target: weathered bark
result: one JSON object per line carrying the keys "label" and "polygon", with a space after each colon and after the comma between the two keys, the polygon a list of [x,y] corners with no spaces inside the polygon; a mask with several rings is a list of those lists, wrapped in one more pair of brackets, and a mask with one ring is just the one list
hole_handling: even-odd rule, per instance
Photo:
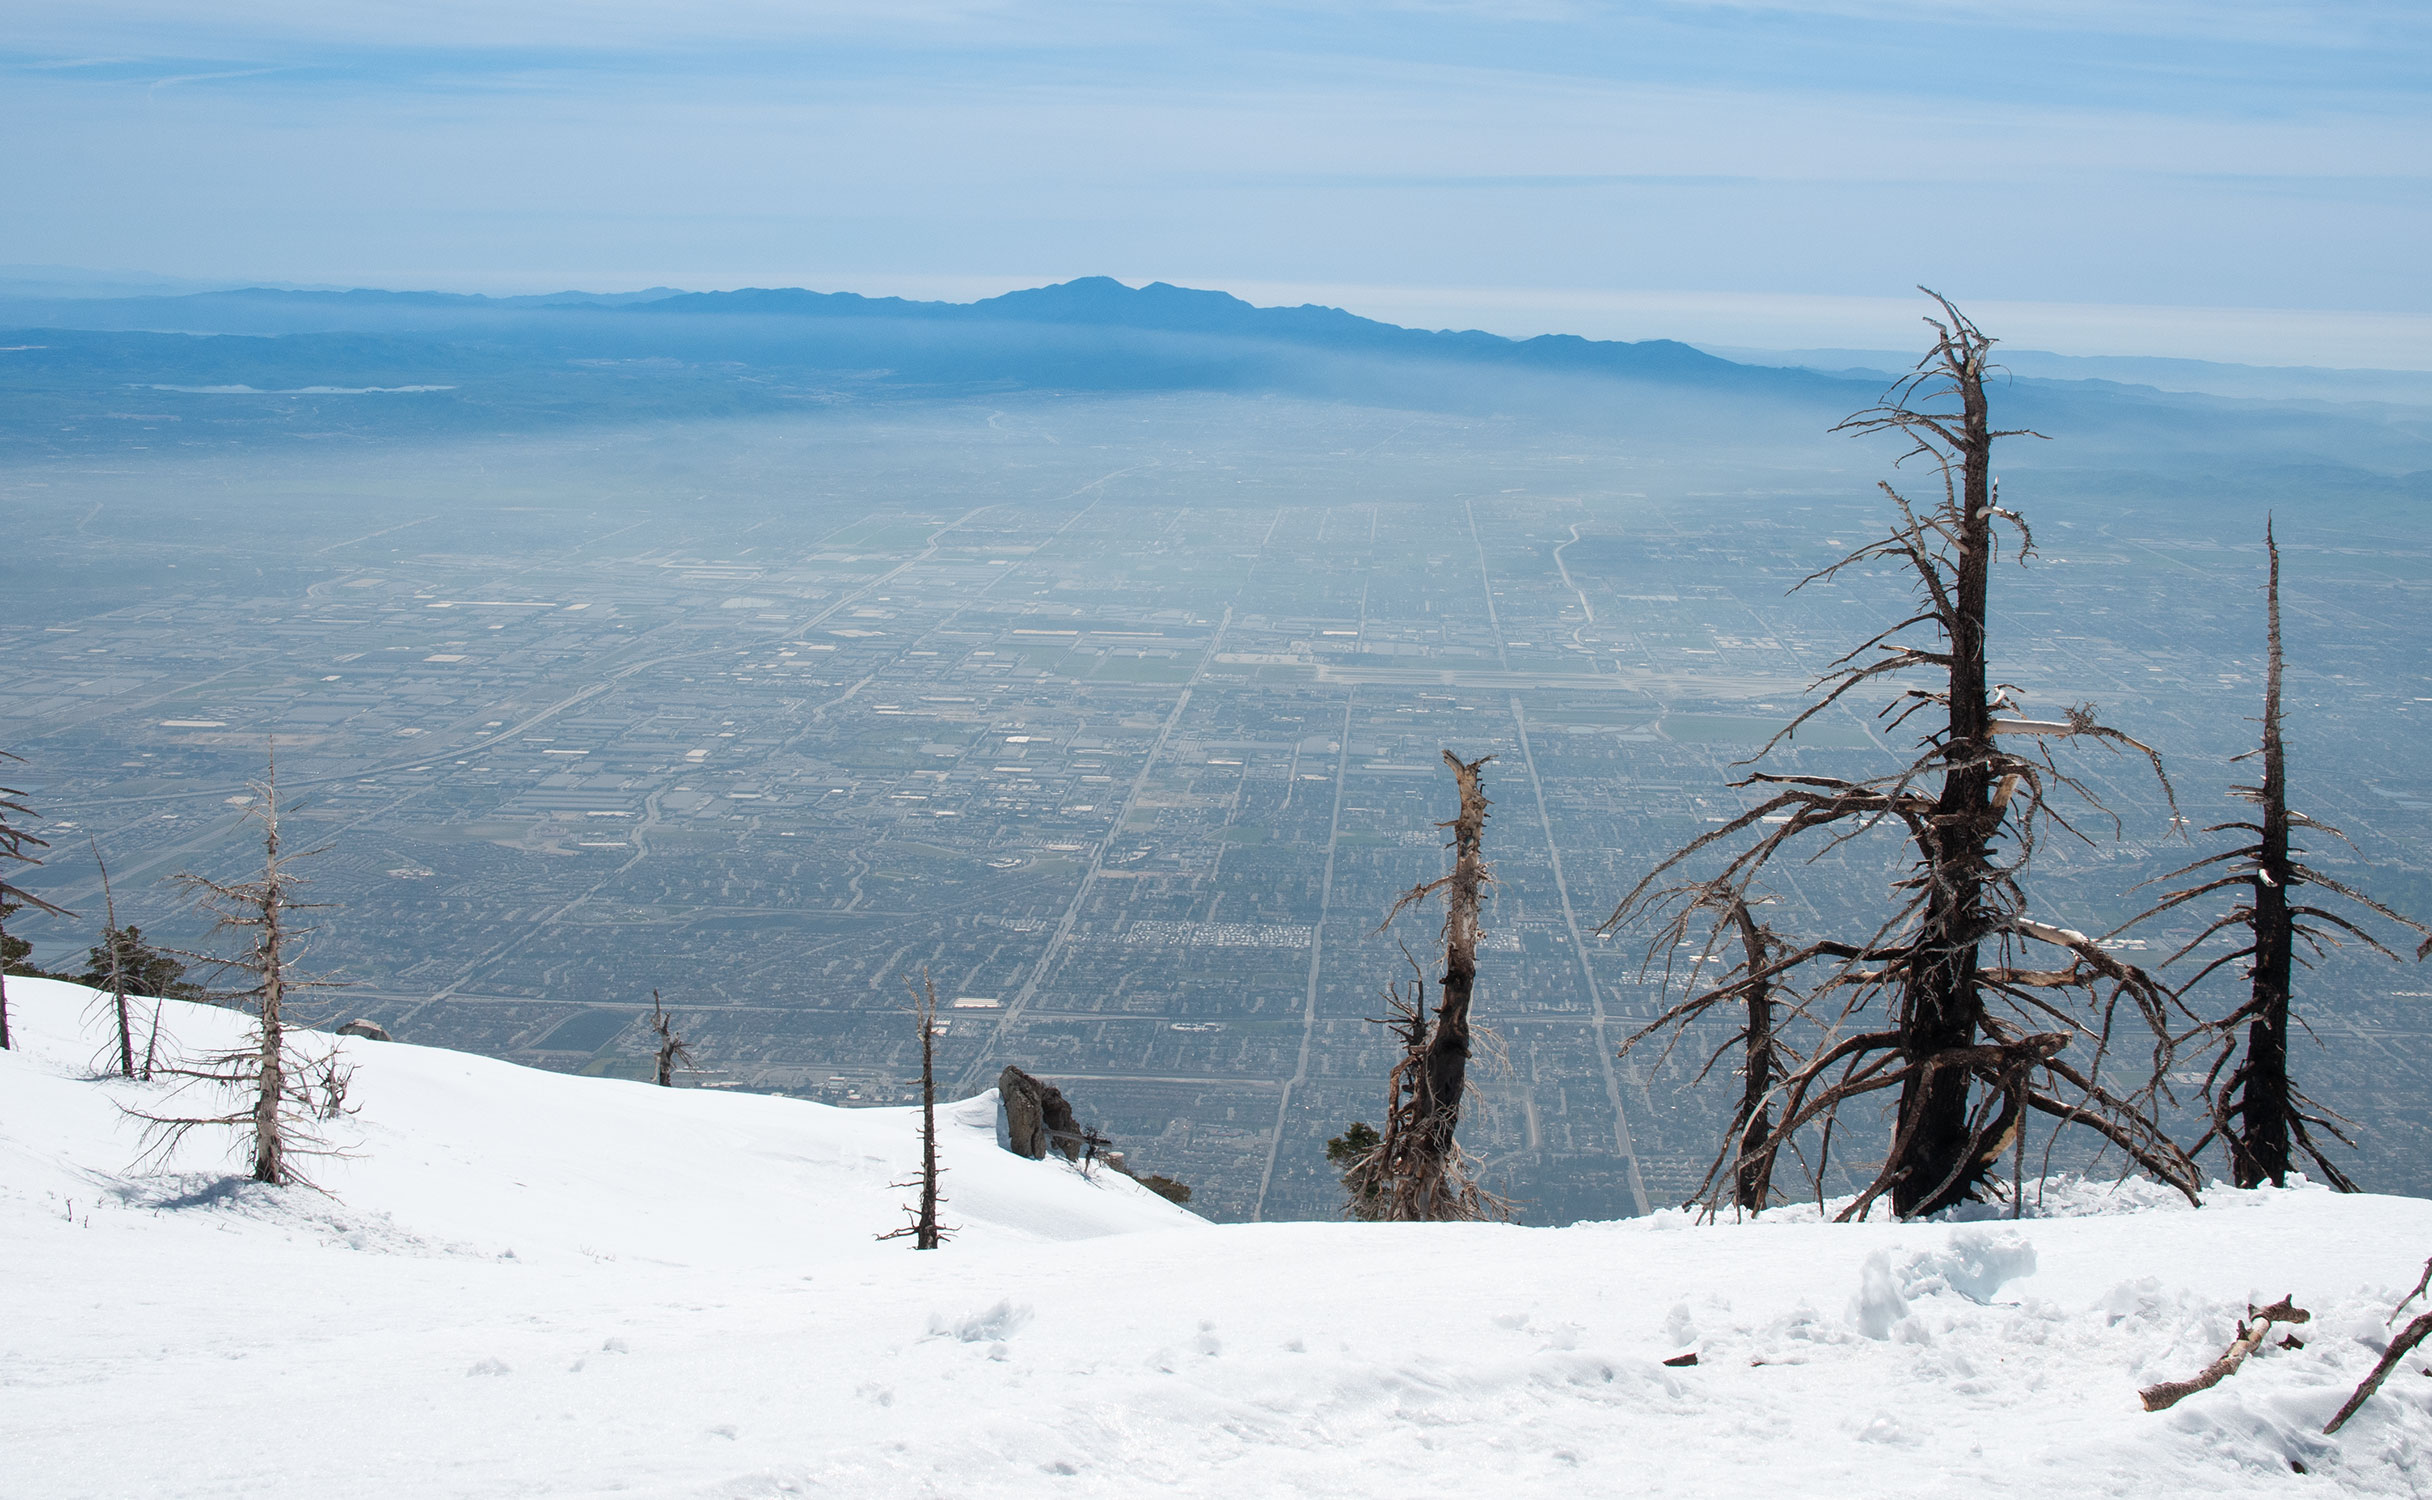
{"label": "weathered bark", "polygon": [[1743,1095],[1738,1114],[1739,1132],[1734,1178],[1734,1204],[1745,1212],[1760,1212],[1770,1201],[1771,1177],[1777,1149],[1770,1144],[1773,1129],[1768,1096],[1779,1074],[1775,1043],[1773,986],[1768,963],[1770,943],[1766,931],[1757,923],[1744,898],[1733,895],[1731,916],[1742,943],[1745,972],[1751,977],[1746,1000]]}
{"label": "weathered bark", "polygon": [[1361,1216],[1400,1221],[1480,1219],[1504,1212],[1504,1205],[1479,1189],[1457,1135],[1474,1043],[1471,1014],[1475,991],[1482,901],[1493,878],[1481,851],[1488,805],[1479,772],[1492,756],[1466,763],[1447,749],[1442,757],[1455,776],[1460,804],[1450,827],[1455,861],[1450,873],[1405,892],[1388,912],[1380,932],[1404,909],[1439,893],[1445,898],[1444,957],[1434,1017],[1426,1015],[1423,975],[1413,979],[1410,998],[1388,990],[1394,1015],[1384,1020],[1395,1028],[1405,1054],[1389,1075],[1387,1124],[1374,1148],[1343,1177]]}
{"label": "weathered bark", "polygon": [[256,1088],[253,1112],[254,1157],[253,1178],[262,1183],[278,1184],[290,1181],[282,1112],[288,1090],[285,1072],[284,1008],[286,999],[287,963],[285,955],[284,888],[280,879],[281,855],[275,788],[272,784],[265,812],[265,877],[258,885],[258,920],[255,970],[258,981],[258,1039]]}
{"label": "weathered bark", "polygon": [[[1992,800],[1991,719],[1985,653],[1994,502],[1990,475],[1992,439],[1983,384],[1985,349],[1963,335],[1952,356],[1962,416],[1955,437],[1960,499],[1951,604],[1947,616],[1948,726],[1941,748],[1949,764],[1931,818],[1920,827],[1918,843],[1928,894],[1897,1017],[1901,1052],[1913,1062],[1974,1046],[1984,1011],[1979,981],[1980,946],[1989,929],[1983,894],[1991,843],[2002,817]],[[1896,1118],[1905,1144],[1888,1167],[1894,1212],[1902,1217],[1938,1210],[1974,1196],[1987,1164],[1971,1160],[1970,1076],[1960,1069],[1921,1070],[1902,1086]]]}
{"label": "weathered bark", "polygon": [[1487,805],[1478,771],[1491,756],[1466,764],[1447,750],[1443,755],[1459,786],[1459,811],[1453,823],[1455,862],[1446,888],[1445,953],[1436,1018],[1422,1055],[1416,1111],[1420,1135],[1415,1147],[1427,1161],[1448,1162],[1454,1150],[1472,1048],[1471,1013],[1476,980],[1481,904],[1487,873],[1481,850]]}

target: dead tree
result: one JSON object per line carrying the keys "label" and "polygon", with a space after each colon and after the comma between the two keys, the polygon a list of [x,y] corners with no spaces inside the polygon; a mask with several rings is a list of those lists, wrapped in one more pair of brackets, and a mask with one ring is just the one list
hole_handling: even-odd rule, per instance
{"label": "dead tree", "polygon": [[906,1225],[878,1237],[883,1240],[912,1238],[916,1250],[936,1250],[953,1231],[940,1225],[938,1211],[943,1200],[938,1189],[942,1168],[938,1165],[935,1111],[934,1039],[937,1033],[935,987],[925,971],[921,989],[914,993],[911,1012],[919,1028],[921,1059],[921,1169],[917,1180],[894,1183],[893,1187],[919,1187],[918,1207],[906,1206],[912,1220]]}
{"label": "dead tree", "polygon": [[655,1083],[662,1087],[672,1087],[675,1068],[679,1062],[689,1067],[695,1064],[686,1042],[672,1029],[673,1018],[664,1010],[658,990],[652,991],[653,1009],[651,1024],[657,1037],[655,1063]]}
{"label": "dead tree", "polygon": [[[2271,524],[2267,522],[2267,670],[2260,746],[2236,759],[2261,758],[2259,785],[2233,787],[2231,795],[2256,807],[2256,818],[2216,825],[2205,832],[2242,832],[2252,841],[2181,868],[2164,879],[2178,880],[2210,871],[2196,883],[2171,892],[2128,926],[2223,892],[2237,893],[2237,904],[2164,961],[2166,966],[2191,957],[2202,944],[2224,931],[2242,931],[2242,945],[2207,962],[2182,989],[2191,989],[2219,969],[2244,960],[2249,980],[2248,998],[2228,1014],[2197,1029],[2194,1040],[2215,1050],[2204,1080],[2210,1127],[2189,1154],[2199,1154],[2217,1138],[2224,1144],[2236,1186],[2283,1185],[2301,1150],[2336,1190],[2353,1193],[2358,1187],[2329,1157],[2315,1130],[2352,1147],[2343,1121],[2296,1086],[2289,1070],[2294,968],[2327,947],[2340,945],[2343,935],[2396,962],[2400,956],[2353,920],[2370,912],[2422,937],[2415,957],[2432,955],[2432,930],[2300,862],[2291,832],[2308,828],[2345,841],[2343,833],[2289,808],[2282,722],[2283,648],[2279,594],[2280,558]],[[2299,890],[2310,885],[2364,909],[2347,916],[2308,902]]]}
{"label": "dead tree", "polygon": [[298,1159],[336,1154],[308,1122],[318,1110],[307,1061],[293,1052],[289,1028],[299,1023],[290,1011],[308,992],[333,985],[300,977],[297,964],[310,929],[296,925],[296,913],[316,909],[292,894],[302,882],[291,866],[319,850],[290,851],[283,844],[274,764],[262,782],[255,783],[248,813],[263,829],[263,866],[258,877],[227,882],[189,873],[177,879],[215,919],[215,931],[244,934],[248,946],[242,956],[212,961],[243,977],[243,987],[213,997],[249,1005],[253,1013],[252,1036],[239,1047],[193,1060],[178,1060],[159,1070],[181,1081],[174,1098],[193,1088],[235,1095],[236,1107],[218,1114],[182,1115],[133,1112],[146,1123],[151,1154],[163,1158],[198,1127],[233,1127],[243,1131],[253,1181],[275,1185],[304,1184]]}
{"label": "dead tree", "polygon": [[[2030,719],[1987,669],[1990,580],[2005,531],[2022,563],[2034,550],[2024,519],[2000,505],[1991,462],[1997,439],[2038,434],[1993,428],[1984,387],[1992,341],[1943,297],[1934,347],[1882,400],[1835,430],[1899,434],[1935,470],[1943,495],[1924,507],[1882,484],[1895,518],[1887,535],[1804,580],[1802,586],[1878,563],[1911,574],[1918,596],[1913,612],[1828,665],[1807,705],[1757,755],[1761,759],[1853,693],[1879,685],[1895,688],[1880,715],[1894,731],[1919,717],[1925,729],[1908,763],[1869,779],[1755,771],[1733,784],[1763,793],[1757,804],[1666,857],[1619,902],[1600,932],[1654,917],[1685,888],[1750,889],[1778,856],[1820,841],[1825,852],[1884,828],[1904,836],[1911,864],[1883,921],[1862,938],[1782,943],[1755,972],[1767,980],[1820,962],[1809,1005],[1835,1000],[1804,1060],[1769,1091],[1780,1111],[1755,1149],[1778,1151],[1813,1128],[1818,1198],[1848,1105],[1897,1089],[1883,1164],[1841,1217],[1861,1217],[1885,1194],[1900,1217],[1929,1213],[1990,1193],[2001,1156],[2020,1148],[2029,1112],[2094,1131],[2140,1166],[2194,1198],[2197,1171],[2154,1120],[2170,1057],[2170,995],[2145,972],[2114,959],[2092,937],[2030,917],[2025,879],[2039,839],[2052,829],[2085,837],[2051,801],[2062,790],[2101,811],[2093,793],[2052,759],[2051,742],[2087,739],[2137,751],[2162,775],[2154,752],[2075,706],[2058,718]],[[2127,1089],[2103,1082],[2123,1004],[2152,1039]],[[1714,850],[1721,869],[1686,888],[1676,878]]]}
{"label": "dead tree", "polygon": [[[1649,942],[1649,968],[1660,955],[1668,989],[1681,947],[1700,947],[1689,963],[1690,996],[1629,1036],[1620,1050],[1623,1057],[1652,1036],[1667,1035],[1663,1058],[1686,1036],[1688,1026],[1718,1009],[1743,1008],[1741,1024],[1710,1053],[1692,1083],[1701,1083],[1736,1045],[1741,1051],[1742,1094],[1724,1144],[1688,1202],[1714,1209],[1720,1201],[1715,1188],[1728,1164],[1732,1203],[1743,1212],[1759,1212],[1771,1202],[1772,1176],[1781,1145],[1775,1139],[1771,1095],[1798,1060],[1782,1038],[1783,1011],[1804,1015],[1803,1001],[1794,992],[1785,1000],[1788,972],[1775,961],[1785,948],[1779,936],[1757,919],[1745,892],[1722,882],[1706,882],[1661,893],[1671,914]],[[1740,956],[1700,988],[1712,967],[1725,964],[1722,952],[1735,944]]]}
{"label": "dead tree", "polygon": [[[19,798],[25,795],[16,789],[0,786],[0,872],[10,865],[37,867],[43,862],[30,851],[49,847],[47,842],[32,834],[22,823],[36,815]],[[5,935],[6,917],[28,907],[49,915],[70,917],[74,914],[19,887],[0,873],[0,1051],[13,1047],[5,986],[6,959],[11,956],[14,942]],[[0,760],[21,762],[21,757],[0,750]]]}
{"label": "dead tree", "polygon": [[1438,979],[1438,1004],[1432,1020],[1426,1013],[1424,975],[1413,978],[1407,998],[1395,986],[1387,989],[1392,1015],[1379,1021],[1394,1029],[1404,1054],[1389,1076],[1387,1122],[1375,1146],[1343,1176],[1353,1203],[1367,1206],[1360,1216],[1399,1221],[1470,1220],[1500,1216],[1505,1206],[1478,1187],[1473,1161],[1455,1140],[1474,1043],[1470,1015],[1476,979],[1481,906],[1493,878],[1481,850],[1488,805],[1479,772],[1492,756],[1466,763],[1448,749],[1442,757],[1456,778],[1460,806],[1455,819],[1437,826],[1453,830],[1454,867],[1448,874],[1413,888],[1396,901],[1378,929],[1381,933],[1405,909],[1440,893],[1445,902],[1443,971]]}
{"label": "dead tree", "polygon": [[121,1077],[133,1078],[136,1070],[127,992],[126,951],[129,934],[121,930],[116,920],[114,896],[105,863],[99,853],[97,841],[89,838],[105,896],[105,922],[104,941],[95,951],[97,977],[106,981],[114,1006]]}

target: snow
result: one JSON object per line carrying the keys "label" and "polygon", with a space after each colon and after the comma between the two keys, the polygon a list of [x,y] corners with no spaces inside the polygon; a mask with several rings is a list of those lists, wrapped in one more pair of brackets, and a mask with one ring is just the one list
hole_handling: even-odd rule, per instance
{"label": "snow", "polygon": [[[102,1013],[78,987],[13,978],[7,987],[23,1050],[0,1055],[1,1490],[11,1496],[1319,1496],[1506,1495],[2284,1494],[2293,1483],[2364,1495],[2432,1493],[2432,1382],[2415,1356],[2335,1439],[2318,1431],[2378,1354],[2388,1313],[2432,1252],[2432,1202],[2319,1191],[2213,1191],[2200,1211],[2133,1185],[2062,1184],[2025,1220],[1831,1226],[1809,1206],[1734,1225],[1674,1213],[1559,1229],[1299,1223],[1211,1226],[1115,1175],[1017,1159],[995,1147],[992,1095],[941,1112],[950,1244],[932,1254],[874,1237],[902,1222],[900,1179],[916,1160],[916,1113],[563,1077],[431,1048],[315,1037],[357,1065],[347,1157],[314,1164],[326,1194],[237,1182],[217,1140],[149,1173],[123,1110],[158,1090],[94,1075]],[[2301,1349],[2268,1348],[2222,1385],[2158,1416],[2141,1411],[2139,1386],[2192,1374],[2221,1352],[2246,1306],[2291,1293],[2316,1315]],[[169,1028],[190,1045],[231,1040],[238,1017],[172,1003]]]}

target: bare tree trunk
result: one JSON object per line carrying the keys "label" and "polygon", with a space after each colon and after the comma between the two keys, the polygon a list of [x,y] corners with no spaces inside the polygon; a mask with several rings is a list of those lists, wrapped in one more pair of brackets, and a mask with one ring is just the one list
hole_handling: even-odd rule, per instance
{"label": "bare tree trunk", "polygon": [[[1985,654],[1992,533],[1991,438],[1982,380],[1983,352],[1963,342],[1956,362],[1962,421],[1955,436],[1962,503],[1949,631],[1948,728],[1942,748],[1951,765],[1920,844],[1929,892],[1897,1019],[1900,1050],[1912,1063],[1975,1046],[1983,1011],[1979,985],[1979,946],[1988,928],[1983,889],[1989,843],[2002,814],[1992,801],[1990,709]],[[1963,1069],[1941,1068],[1913,1072],[1901,1087],[1892,1192],[1894,1212],[1903,1218],[1950,1206],[1971,1196],[1986,1164],[1971,1161],[1970,1074]]]}
{"label": "bare tree trunk", "polygon": [[1756,922],[1745,899],[1734,897],[1733,917],[1743,945],[1745,970],[1753,979],[1748,989],[1743,1097],[1739,1109],[1740,1130],[1735,1173],[1735,1204],[1745,1212],[1760,1212],[1768,1204],[1776,1148],[1769,1144],[1773,1126],[1767,1097],[1779,1073],[1774,1034],[1773,985],[1768,973],[1769,945],[1765,931]]}
{"label": "bare tree trunk", "polygon": [[1445,898],[1444,955],[1437,1008],[1432,1023],[1426,1015],[1423,977],[1414,981],[1408,1002],[1393,991],[1394,1024],[1405,1048],[1390,1077],[1387,1125],[1375,1147],[1343,1177],[1355,1201],[1372,1207],[1376,1218],[1399,1221],[1479,1219],[1504,1208],[1477,1186],[1456,1137],[1474,1040],[1470,1016],[1476,981],[1481,904],[1492,877],[1482,853],[1483,827],[1489,813],[1479,771],[1492,757],[1466,762],[1447,749],[1442,757],[1455,776],[1460,798],[1457,816],[1445,825],[1453,831],[1454,868],[1448,874],[1404,893],[1388,912],[1380,932],[1405,908],[1440,892]]}
{"label": "bare tree trunk", "polygon": [[[16,799],[21,795],[16,789],[0,786],[0,870],[7,864],[38,866],[43,862],[28,850],[47,848],[47,843],[22,826],[21,820],[36,816],[28,806]],[[0,874],[0,955],[6,954],[5,920],[8,914],[25,906],[56,917],[75,915],[12,884]],[[5,980],[5,958],[0,956],[0,1051],[13,1049]],[[0,750],[0,761],[16,761],[21,758]]]}
{"label": "bare tree trunk", "polygon": [[109,974],[117,1024],[122,1077],[133,1078],[136,1072],[132,1043],[132,1033],[124,971],[125,944],[115,918],[114,896],[105,863],[99,853],[97,840],[90,840],[103,887],[106,907],[104,942],[109,959]]}
{"label": "bare tree trunk", "polygon": [[[2181,990],[2190,992],[2216,970],[2244,960],[2248,976],[2248,997],[2226,1015],[2201,1023],[2193,1034],[2217,1050],[2204,1079],[2212,1123],[2194,1153],[2219,1136],[2226,1146],[2232,1178],[2237,1186],[2284,1185],[2289,1172],[2307,1161],[2332,1188],[2353,1193],[2359,1187],[2329,1155],[2315,1128],[2352,1147],[2344,1119],[2307,1096],[2290,1074],[2295,946],[2302,941],[2314,953],[2350,940],[2396,962],[2401,956],[2360,923],[2370,913],[2422,938],[2414,957],[2432,956],[2432,929],[2303,862],[2296,835],[2307,829],[2345,840],[2338,830],[2289,807],[2283,724],[2283,640],[2279,599],[2280,558],[2273,530],[2267,522],[2267,679],[2261,745],[2236,760],[2261,756],[2262,774],[2255,785],[2232,785],[2230,794],[2257,807],[2256,818],[2215,825],[2206,832],[2238,831],[2252,840],[2182,867],[2169,880],[2210,872],[2201,880],[2168,893],[2127,927],[2207,897],[2229,894],[2240,903],[2210,922],[2165,962],[2186,960],[2223,932],[2243,932],[2247,942],[2207,960]],[[2339,912],[2300,890],[2310,886],[2343,898],[2360,911]]]}
{"label": "bare tree trunk", "polygon": [[1446,892],[1445,953],[1436,1020],[1426,1044],[1419,1097],[1420,1148],[1430,1160],[1451,1160],[1472,1049],[1470,1016],[1476,979],[1482,893],[1487,874],[1481,850],[1487,803],[1478,771],[1490,757],[1466,764],[1448,751],[1443,756],[1457,778],[1460,804],[1453,826],[1455,863]]}
{"label": "bare tree trunk", "polygon": [[686,1044],[672,1029],[672,1017],[665,1012],[658,992],[655,988],[652,992],[653,1005],[652,1026],[658,1038],[655,1062],[655,1083],[662,1087],[672,1087],[675,1067],[679,1061],[690,1065],[692,1057]]}
{"label": "bare tree trunk", "polygon": [[934,1053],[936,998],[934,985],[924,973],[923,995],[917,1012],[921,1039],[922,1138],[921,1187],[914,1246],[919,1250],[934,1250],[940,1245],[939,1213],[939,1172],[936,1140]]}
{"label": "bare tree trunk", "polygon": [[284,1009],[287,973],[284,949],[284,896],[274,768],[265,784],[265,877],[259,886],[257,957],[259,1020],[258,1074],[253,1113],[254,1153],[254,1180],[275,1185],[291,1180],[286,1161],[283,1108],[288,1094],[284,1068]]}
{"label": "bare tree trunk", "polygon": [[2283,669],[2278,550],[2268,521],[2268,665],[2261,749],[2260,828],[2252,894],[2254,947],[2250,985],[2251,1011],[2245,1055],[2238,1070],[2226,1139],[2235,1186],[2249,1189],[2265,1182],[2283,1187],[2290,1165],[2292,1106],[2288,1057],[2294,926],[2288,891],[2293,883],[2281,716]]}
{"label": "bare tree trunk", "polygon": [[[252,1179],[271,1186],[305,1183],[295,1158],[337,1154],[318,1133],[308,1114],[314,1107],[308,1072],[291,1070],[287,1048],[288,1006],[329,983],[301,977],[295,972],[302,945],[314,929],[293,924],[292,913],[313,909],[314,903],[298,903],[291,891],[301,882],[290,866],[318,851],[288,852],[283,843],[274,756],[263,780],[254,784],[255,802],[247,814],[263,823],[264,861],[260,876],[242,881],[220,881],[188,872],[177,878],[216,919],[217,930],[247,933],[248,948],[243,957],[213,962],[249,976],[250,987],[224,996],[253,1002],[256,1034],[234,1049],[193,1061],[172,1060],[161,1071],[184,1081],[178,1086],[228,1090],[238,1101],[226,1113],[175,1115],[128,1111],[147,1123],[148,1153],[166,1156],[192,1130],[230,1128],[242,1130],[250,1153]],[[150,1071],[152,1048],[147,1046],[145,1070]],[[153,1041],[158,1041],[158,1011],[156,1006]]]}
{"label": "bare tree trunk", "polygon": [[936,995],[933,982],[924,970],[921,988],[914,992],[911,1012],[918,1024],[921,1050],[921,1169],[917,1181],[894,1184],[899,1187],[918,1187],[917,1207],[909,1209],[912,1222],[879,1236],[881,1240],[911,1238],[917,1251],[936,1250],[952,1232],[939,1222],[941,1168],[938,1163],[935,1112],[934,1044],[936,1033]]}

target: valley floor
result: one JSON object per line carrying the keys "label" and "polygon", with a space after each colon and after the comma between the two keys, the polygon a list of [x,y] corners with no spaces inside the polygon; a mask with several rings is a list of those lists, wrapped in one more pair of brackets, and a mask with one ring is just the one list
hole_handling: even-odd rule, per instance
{"label": "valley floor", "polygon": [[[901,1220],[894,1181],[915,1161],[914,1114],[563,1077],[446,1051],[346,1040],[359,1112],[331,1128],[353,1155],[316,1164],[327,1194],[237,1182],[216,1143],[144,1172],[133,1107],[161,1090],[93,1076],[103,1012],[75,986],[9,981],[21,1049],[0,1058],[0,1489],[13,1496],[1303,1496],[2187,1495],[2432,1493],[2432,1381],[2416,1356],[2336,1439],[2318,1430],[2376,1357],[2388,1312],[2432,1253],[2432,1202],[2304,1190],[2214,1193],[2199,1212],[2133,1184],[2062,1187],[2027,1221],[1826,1226],[1809,1210],[1703,1227],[1678,1214],[1557,1229],[1297,1223],[1212,1227],[1121,1179],[999,1152],[990,1095],[947,1112],[947,1217],[962,1233],[933,1255],[873,1238]],[[2315,1315],[2302,1349],[2270,1348],[2224,1384],[2158,1416],[2139,1409],[2138,1386],[2192,1374],[2221,1351],[2246,1307],[2290,1293]],[[172,1004],[168,1028],[188,1047],[232,1037],[230,1013]]]}

